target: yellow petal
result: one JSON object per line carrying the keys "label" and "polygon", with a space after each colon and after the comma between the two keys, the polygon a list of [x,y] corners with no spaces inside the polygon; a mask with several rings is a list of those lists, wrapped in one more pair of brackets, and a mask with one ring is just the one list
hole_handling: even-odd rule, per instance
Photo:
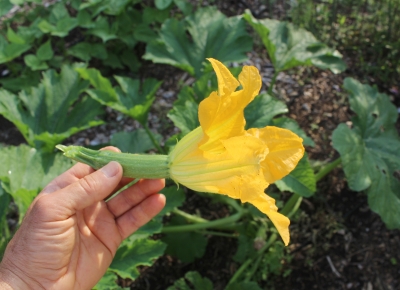
{"label": "yellow petal", "polygon": [[[219,183],[218,186],[218,192],[213,192],[227,195],[233,198],[240,199],[243,203],[248,202],[252,204],[262,212],[268,216],[277,229],[285,245],[288,245],[290,238],[289,230],[290,220],[283,215],[277,212],[277,208],[274,199],[264,193],[264,190],[268,185],[260,175],[244,175],[232,177],[229,181],[223,184]],[[214,188],[217,184],[213,184]]]}
{"label": "yellow petal", "polygon": [[262,212],[266,214],[272,222],[278,231],[283,241],[286,246],[289,244],[290,238],[289,230],[290,220],[285,216],[277,212],[277,210],[272,210],[271,201],[272,198],[265,194],[263,195],[259,195],[252,200],[248,202],[252,203],[256,207]]}
{"label": "yellow petal", "polygon": [[200,142],[199,147],[202,150],[218,153],[224,150],[221,141],[229,138],[235,136],[243,135],[245,122],[244,115],[244,109],[254,98],[258,93],[261,87],[261,78],[256,67],[245,66],[239,76],[243,89],[235,92],[231,92],[233,85],[231,81],[233,77],[225,66],[216,60],[212,60],[212,64],[216,72],[220,88],[220,96],[215,91],[207,98],[202,101],[199,106],[199,120],[205,134],[204,139]]}
{"label": "yellow petal", "polygon": [[268,154],[261,164],[264,176],[268,183],[272,183],[284,177],[294,169],[304,154],[304,148],[302,144],[302,139],[289,130],[271,126],[260,129],[251,129],[247,130],[247,133],[252,136],[259,138],[265,143],[269,150]]}
{"label": "yellow petal", "polygon": [[230,95],[239,85],[239,83],[235,78],[230,72],[228,68],[226,67],[220,62],[214,59],[210,58],[206,59],[210,61],[217,76],[218,84],[218,90],[219,96]]}

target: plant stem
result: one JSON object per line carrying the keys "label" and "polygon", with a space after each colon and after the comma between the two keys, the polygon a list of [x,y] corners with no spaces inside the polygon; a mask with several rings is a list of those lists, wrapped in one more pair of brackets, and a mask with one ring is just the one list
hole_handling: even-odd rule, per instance
{"label": "plant stem", "polygon": [[289,218],[291,218],[298,209],[300,205],[303,198],[299,195],[295,193],[291,196],[291,197],[286,203],[284,207],[280,212],[282,214],[288,217]]}
{"label": "plant stem", "polygon": [[[228,285],[232,284],[238,280],[238,279],[243,273],[253,262],[253,260],[257,258],[262,255],[265,250],[269,248],[269,247],[277,238],[277,234],[273,233],[270,237],[268,241],[260,250],[256,252],[256,254],[246,260],[236,272],[228,283]],[[252,277],[255,272],[257,268],[252,267],[250,274],[251,275],[249,279]],[[249,281],[247,277],[246,277],[245,281]]]}
{"label": "plant stem", "polygon": [[204,223],[209,222],[209,220],[196,216],[192,215],[178,209],[175,209],[171,211],[174,212],[172,213],[179,215],[183,217],[188,221],[194,223]]}
{"label": "plant stem", "polygon": [[278,75],[280,71],[276,70],[274,73],[269,86],[267,93],[270,95],[272,95],[272,91],[276,81]]}
{"label": "plant stem", "polygon": [[147,124],[146,125],[145,123],[144,128],[146,131],[146,132],[150,138],[152,142],[156,148],[159,152],[159,153],[164,154],[165,154],[165,152],[163,148],[161,147],[159,143],[156,139],[153,133],[149,128]]}
{"label": "plant stem", "polygon": [[327,175],[329,173],[335,168],[342,162],[341,157],[338,158],[330,163],[329,163],[323,167],[321,169],[315,176],[315,178],[317,182]]}
{"label": "plant stem", "polygon": [[239,236],[236,234],[228,233],[212,231],[204,230],[200,230],[202,231],[197,231],[202,234],[209,235],[219,236],[231,238],[236,238]]}
{"label": "plant stem", "polygon": [[210,221],[192,224],[176,226],[169,226],[163,227],[162,232],[165,233],[183,232],[201,230],[209,228],[222,229],[224,229],[224,226],[233,224],[234,223],[240,219],[246,211],[242,211],[228,217]]}
{"label": "plant stem", "polygon": [[[235,282],[252,263],[254,262],[253,266],[250,271],[248,275],[246,276],[245,281],[249,281],[256,271],[260,262],[264,252],[275,242],[278,236],[278,233],[273,233],[267,242],[261,249],[256,252],[256,254],[247,259],[235,273],[231,279],[227,284],[229,285]],[[294,215],[297,211],[302,201],[302,197],[298,194],[294,193],[291,197],[286,203],[282,210],[279,212],[290,217]]]}
{"label": "plant stem", "polygon": [[262,258],[264,253],[272,244],[277,239],[278,235],[275,233],[273,234],[272,234],[270,238],[264,246],[258,251],[257,252],[257,259],[255,263],[253,265],[250,271],[246,276],[245,281],[250,281],[250,280],[256,271]]}
{"label": "plant stem", "polygon": [[141,178],[136,178],[134,179],[129,183],[123,187],[113,194],[111,196],[107,197],[105,201],[107,202],[118,195],[119,194],[123,191],[137,183],[140,179]]}
{"label": "plant stem", "polygon": [[123,176],[134,178],[145,178],[149,179],[162,178],[169,178],[169,161],[167,155],[151,155],[122,153],[104,150],[105,151],[97,150],[93,150],[79,146],[70,146],[58,145],[55,147],[64,152],[65,156],[79,162],[85,163],[95,169],[99,169],[112,161],[117,161],[123,167]]}

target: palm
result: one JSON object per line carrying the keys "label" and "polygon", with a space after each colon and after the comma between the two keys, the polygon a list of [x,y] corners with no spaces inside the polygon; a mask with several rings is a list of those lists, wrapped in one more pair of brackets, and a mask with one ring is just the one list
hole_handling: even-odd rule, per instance
{"label": "palm", "polygon": [[[89,166],[78,164],[50,183],[32,204],[19,231],[18,230],[3,258],[15,269],[23,273],[26,267],[34,279],[33,283],[44,288],[61,289],[91,289],[103,275],[110,264],[120,243],[159,212],[165,204],[165,197],[156,194],[165,184],[160,180],[142,180],[106,203],[102,200],[111,193],[126,185],[130,180],[119,177],[114,185],[109,182],[104,184],[99,183],[103,178],[101,172],[94,172]],[[97,176],[98,182],[93,178],[88,176]],[[32,278],[27,278],[32,285]],[[80,189],[82,193],[75,194]],[[88,199],[81,201],[82,197]],[[78,199],[74,200],[75,195]]]}

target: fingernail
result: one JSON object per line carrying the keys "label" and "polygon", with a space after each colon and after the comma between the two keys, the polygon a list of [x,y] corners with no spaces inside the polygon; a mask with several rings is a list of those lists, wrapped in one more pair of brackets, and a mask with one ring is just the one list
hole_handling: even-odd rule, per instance
{"label": "fingernail", "polygon": [[106,177],[109,178],[113,177],[118,174],[119,170],[119,166],[117,162],[113,161],[112,161],[105,166],[100,169],[101,173],[102,171]]}

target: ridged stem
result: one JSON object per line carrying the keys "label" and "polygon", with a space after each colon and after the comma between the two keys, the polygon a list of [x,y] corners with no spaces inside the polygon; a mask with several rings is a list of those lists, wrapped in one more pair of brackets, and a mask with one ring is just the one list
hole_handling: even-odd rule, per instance
{"label": "ridged stem", "polygon": [[330,163],[326,164],[315,176],[315,178],[317,182],[327,175],[329,173],[339,165],[342,163],[341,157],[338,158]]}
{"label": "ridged stem", "polygon": [[79,162],[85,163],[95,169],[99,169],[112,161],[117,161],[123,167],[123,176],[133,178],[144,178],[148,179],[167,178],[169,177],[169,163],[167,155],[147,155],[122,153],[104,150],[100,151],[94,150],[79,146],[70,146],[58,145],[55,147],[64,152],[65,156]]}

